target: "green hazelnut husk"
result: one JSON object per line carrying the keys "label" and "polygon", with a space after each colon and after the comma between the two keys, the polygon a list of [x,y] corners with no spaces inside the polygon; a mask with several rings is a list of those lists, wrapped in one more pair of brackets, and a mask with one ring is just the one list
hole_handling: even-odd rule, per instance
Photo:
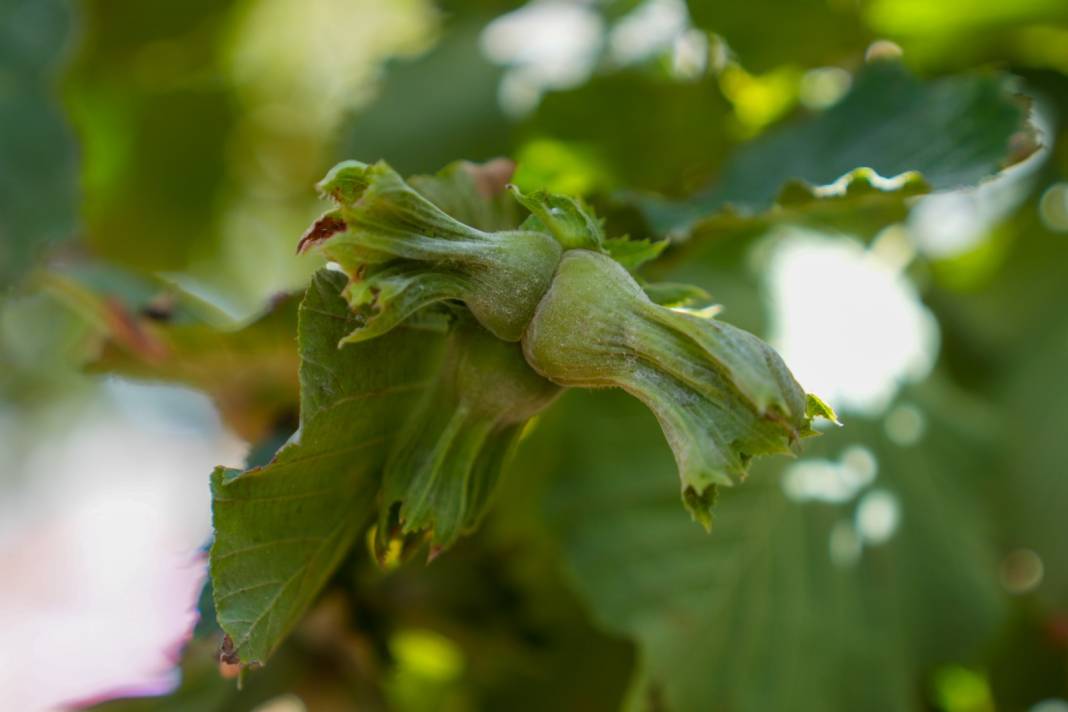
{"label": "green hazelnut husk", "polygon": [[541,377],[525,362],[520,345],[498,339],[470,319],[461,319],[451,330],[441,370],[398,439],[386,463],[382,487],[379,529],[411,536],[428,530],[434,549],[449,547],[457,538],[474,527],[486,511],[501,474],[525,424],[555,399],[561,387]]}
{"label": "green hazelnut husk", "polygon": [[346,341],[362,341],[384,333],[417,311],[434,303],[451,300],[462,302],[485,328],[501,340],[518,341],[552,278],[561,253],[560,244],[545,232],[526,230],[483,231],[454,219],[409,185],[384,162],[371,165],[349,160],[334,167],[317,187],[338,205],[318,220],[301,241],[300,251],[315,249],[340,266],[352,280],[345,294],[352,308],[365,317],[365,325],[351,334]]}
{"label": "green hazelnut husk", "polygon": [[[469,166],[414,181],[424,194],[404,181],[387,165],[347,161],[333,168],[318,188],[337,204],[306,233],[299,248],[320,250],[350,276],[343,295],[363,322],[341,344],[381,336],[426,307],[443,302],[459,317],[442,371],[387,463],[378,541],[407,550],[429,535],[436,550],[451,543],[481,516],[505,460],[523,424],[555,397],[560,387],[620,387],[642,400],[656,415],[678,464],[685,507],[707,528],[716,487],[740,482],[753,455],[796,452],[800,438],[813,434],[811,419],[835,416],[820,400],[806,395],[775,352],[755,336],[713,318],[715,308],[691,308],[708,302],[706,294],[686,285],[640,285],[629,271],[658,256],[668,243],[605,238],[602,223],[582,200],[540,192],[525,194],[512,186],[513,197],[531,213],[518,229],[491,230],[514,222],[500,200],[501,177],[495,171],[489,196],[476,183]],[[427,198],[435,195],[449,213]]]}
{"label": "green hazelnut husk", "polygon": [[541,375],[559,385],[590,388],[620,387],[644,402],[655,413],[675,457],[682,484],[683,501],[693,517],[707,527],[717,485],[732,485],[744,478],[750,458],[757,455],[795,452],[799,438],[813,433],[809,423],[813,415],[808,398],[773,349],[749,333],[711,317],[711,312],[674,309],[654,303],[629,273],[607,255],[585,250],[566,251],[550,288],[542,300],[522,341],[527,361]]}

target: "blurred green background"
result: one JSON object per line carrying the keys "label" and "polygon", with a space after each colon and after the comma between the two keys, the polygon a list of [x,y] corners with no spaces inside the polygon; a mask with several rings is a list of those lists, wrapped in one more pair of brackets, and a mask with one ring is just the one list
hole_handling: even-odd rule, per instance
{"label": "blurred green background", "polygon": [[[150,693],[163,696],[106,703],[106,709],[291,710],[900,710],[1068,712],[1068,4],[1062,0],[750,0],[744,3],[670,0],[229,0],[172,2],[4,0],[0,7],[0,530],[0,695],[18,709],[47,709]],[[650,276],[702,285],[725,307],[724,318],[770,339],[805,386],[836,405],[845,424],[808,445],[802,459],[759,462],[746,486],[723,495],[713,533],[706,535],[680,509],[672,460],[652,417],[618,393],[569,393],[525,440],[496,509],[480,532],[429,567],[418,560],[384,573],[356,550],[311,615],[267,669],[250,675],[240,693],[214,661],[220,635],[207,609],[183,654],[178,654],[204,571],[195,549],[207,538],[207,472],[219,460],[262,462],[297,424],[295,295],[321,263],[294,253],[298,237],[324,208],[311,187],[338,159],[385,160],[403,174],[434,172],[454,159],[482,160],[514,158],[518,185],[586,195],[606,218],[610,233],[675,240]],[[910,169],[924,174],[906,190],[790,204],[782,187],[795,178],[820,186],[865,165],[888,177]],[[989,93],[1006,86],[1026,97],[1035,132],[995,146],[1018,110]],[[134,606],[131,600],[171,595],[169,606]],[[161,550],[189,555],[146,570]]]}

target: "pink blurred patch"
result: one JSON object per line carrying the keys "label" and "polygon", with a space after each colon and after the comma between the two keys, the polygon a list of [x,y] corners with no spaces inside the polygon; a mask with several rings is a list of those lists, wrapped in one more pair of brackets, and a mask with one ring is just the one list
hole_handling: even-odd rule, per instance
{"label": "pink blurred patch", "polygon": [[[240,461],[243,445],[219,430],[173,426],[166,422],[110,413],[97,413],[46,443],[23,469],[21,490],[0,497],[0,632],[0,708],[24,712],[81,707],[115,697],[166,694],[179,683],[178,659],[198,618],[196,604],[206,573],[206,559],[200,548],[210,532],[210,506],[206,474],[214,464]],[[205,401],[206,418],[214,417]]]}

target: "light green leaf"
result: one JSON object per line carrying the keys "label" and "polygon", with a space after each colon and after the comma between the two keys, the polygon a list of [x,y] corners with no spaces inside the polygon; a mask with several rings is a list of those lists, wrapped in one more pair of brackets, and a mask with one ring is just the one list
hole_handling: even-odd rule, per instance
{"label": "light green leaf", "polygon": [[307,608],[372,517],[380,470],[391,439],[427,382],[429,371],[438,361],[441,338],[432,331],[402,327],[374,341],[338,349],[338,342],[355,327],[357,319],[340,296],[344,275],[322,270],[314,279],[300,308],[301,428],[267,466],[242,472],[218,468],[211,478],[215,539],[211,552],[211,569],[218,621],[233,643],[226,656],[246,664],[262,664]]}
{"label": "light green leaf", "polygon": [[653,303],[672,308],[682,308],[704,310],[710,310],[710,314],[715,312],[715,306],[710,295],[705,290],[689,284],[673,282],[656,282],[642,284],[642,289]]}
{"label": "light green leaf", "polygon": [[641,202],[647,216],[658,233],[715,232],[725,224],[793,217],[832,206],[839,209],[860,209],[879,199],[903,209],[904,199],[929,190],[947,190],[976,184],[1032,153],[1036,145],[1028,122],[1028,109],[1007,77],[993,74],[962,75],[923,83],[894,61],[876,61],[862,69],[846,97],[824,113],[774,132],[738,150],[728,162],[718,183],[682,201],[652,199]]}
{"label": "light green leaf", "polygon": [[510,189],[516,200],[531,212],[531,216],[525,221],[523,227],[526,229],[550,233],[566,249],[582,248],[596,250],[602,249],[605,239],[602,221],[598,219],[592,208],[580,198],[552,193],[542,190],[533,191],[525,194],[513,184]]}
{"label": "light green leaf", "polygon": [[666,240],[654,241],[649,239],[633,240],[626,237],[612,238],[606,240],[604,246],[609,255],[629,271],[633,272],[643,265],[656,259],[670,243]]}

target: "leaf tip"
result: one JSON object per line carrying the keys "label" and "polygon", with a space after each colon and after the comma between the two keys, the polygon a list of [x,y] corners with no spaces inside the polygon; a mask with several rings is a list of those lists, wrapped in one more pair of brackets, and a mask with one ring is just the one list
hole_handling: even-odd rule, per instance
{"label": "leaf tip", "polygon": [[370,179],[368,175],[374,167],[357,160],[347,160],[339,163],[332,168],[323,179],[316,184],[316,188],[320,195],[331,198],[341,205],[350,204],[359,199],[370,184]]}
{"label": "leaf tip", "polygon": [[806,419],[822,418],[829,421],[835,425],[840,427],[843,425],[836,413],[830,405],[814,394],[808,393],[806,396],[806,408],[805,413]]}
{"label": "leaf tip", "polygon": [[213,471],[211,477],[211,482],[213,487],[218,487],[227,485],[234,481],[243,475],[244,471],[223,466],[217,466]]}
{"label": "leaf tip", "polygon": [[710,484],[705,486],[699,491],[692,485],[686,487],[683,491],[683,501],[685,507],[693,519],[703,527],[707,533],[711,531],[713,520],[711,512],[718,495],[718,488],[716,484]]}

